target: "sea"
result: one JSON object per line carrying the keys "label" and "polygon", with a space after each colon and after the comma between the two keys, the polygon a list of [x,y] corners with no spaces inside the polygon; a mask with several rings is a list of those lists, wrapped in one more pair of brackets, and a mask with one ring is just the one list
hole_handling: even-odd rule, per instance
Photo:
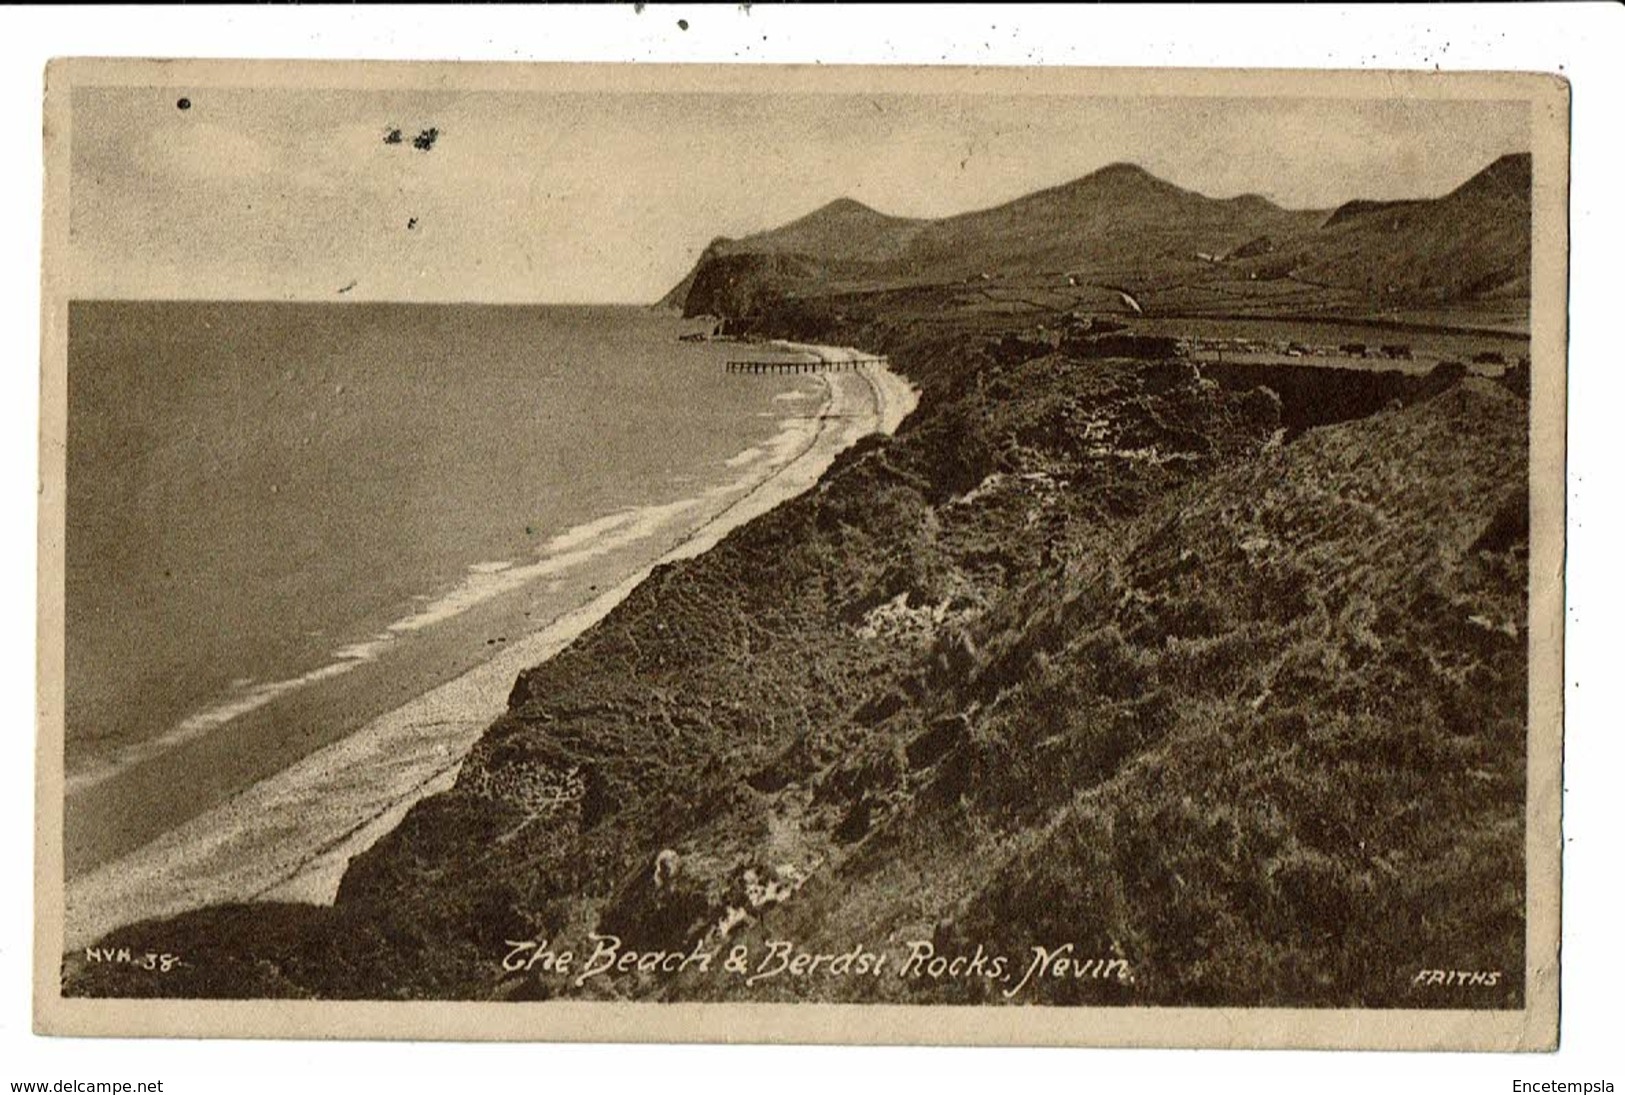
{"label": "sea", "polygon": [[[153,828],[150,810],[180,818],[200,772],[257,753],[246,779],[326,743],[320,708],[298,700],[348,679],[369,680],[374,703],[404,699],[466,669],[510,639],[511,618],[473,628],[483,606],[526,590],[549,592],[592,573],[593,562],[672,533],[702,501],[775,458],[817,406],[817,384],[804,377],[738,377],[722,367],[739,346],[678,340],[705,324],[633,307],[87,301],[72,303],[69,316],[66,559],[65,769],[71,809],[137,769],[177,764],[163,779],[142,778],[101,824]],[[122,850],[106,835],[68,858],[84,865]],[[231,731],[236,744],[200,753],[195,744]],[[210,784],[217,799],[234,781],[221,777]]]}

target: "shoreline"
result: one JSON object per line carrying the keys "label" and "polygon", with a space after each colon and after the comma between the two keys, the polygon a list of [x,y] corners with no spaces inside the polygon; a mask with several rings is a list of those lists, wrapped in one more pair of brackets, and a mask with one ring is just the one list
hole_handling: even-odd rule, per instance
{"label": "shoreline", "polygon": [[[467,751],[502,710],[519,671],[547,661],[614,609],[657,566],[703,553],[737,527],[812,487],[837,454],[870,432],[892,432],[918,401],[916,389],[888,370],[863,368],[853,373],[815,373],[825,389],[810,435],[792,454],[719,504],[703,506],[701,518],[664,546],[656,558],[641,557],[631,573],[614,571],[609,589],[563,612],[467,671],[366,722],[359,728],[134,849],[65,882],[62,950],[84,946],[117,926],[217,903],[259,900],[331,903],[350,860],[395,827],[415,802],[451,787]],[[848,348],[775,341],[776,348],[833,361],[868,355]]]}

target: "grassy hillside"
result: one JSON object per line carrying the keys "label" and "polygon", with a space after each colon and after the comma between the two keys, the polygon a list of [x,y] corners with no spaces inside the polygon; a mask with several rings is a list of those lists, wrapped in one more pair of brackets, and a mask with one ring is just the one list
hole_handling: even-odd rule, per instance
{"label": "grassy hillside", "polygon": [[[1084,532],[1085,548],[1025,587],[971,629],[974,663],[933,680],[935,703],[892,716],[861,750],[808,779],[814,802],[860,793],[879,804],[862,839],[759,930],[825,950],[845,939],[928,940],[938,954],[1007,953],[1074,942],[1080,956],[1124,959],[1133,980],[1041,980],[1021,992],[1024,1001],[1202,1005],[1517,1006],[1517,977],[1489,992],[1423,993],[1413,975],[1444,953],[1471,969],[1522,968],[1523,616],[1521,405],[1505,390],[1472,380],[1412,407],[1321,430],[1180,490],[1118,530],[1110,546]],[[1000,1002],[1006,983],[861,982],[869,998]],[[798,986],[797,995],[850,999],[846,985]]]}

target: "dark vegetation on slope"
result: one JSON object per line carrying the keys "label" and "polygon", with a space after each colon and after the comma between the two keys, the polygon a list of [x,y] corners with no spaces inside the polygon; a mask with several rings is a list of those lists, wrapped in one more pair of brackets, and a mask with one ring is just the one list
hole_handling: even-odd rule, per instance
{"label": "dark vegetation on slope", "polygon": [[[186,965],[164,974],[67,958],[65,990],[84,995],[532,998],[554,996],[998,1002],[1003,986],[973,979],[814,978],[758,984],[691,974],[600,977],[575,990],[558,978],[501,969],[509,940],[559,939],[584,952],[587,931],[610,931],[637,948],[718,945],[793,939],[812,951],[899,950],[923,940],[944,952],[1076,945],[1080,957],[1121,957],[1134,979],[1042,980],[1023,990],[1021,1002],[1507,1007],[1521,999],[1527,405],[1504,387],[1447,369],[1425,378],[1322,369],[1270,378],[1167,358],[1090,357],[1090,341],[944,310],[941,297],[918,287],[815,307],[783,302],[750,321],[760,330],[882,349],[924,390],[921,406],[893,439],[870,438],[841,456],[815,489],[732,534],[705,556],[660,569],[570,650],[524,675],[450,791],[417,804],[400,827],[350,866],[336,907],[232,906],[120,929],[106,941],[144,951],[186,940]],[[1498,987],[1422,993],[1410,984],[1419,967],[1504,969]]]}

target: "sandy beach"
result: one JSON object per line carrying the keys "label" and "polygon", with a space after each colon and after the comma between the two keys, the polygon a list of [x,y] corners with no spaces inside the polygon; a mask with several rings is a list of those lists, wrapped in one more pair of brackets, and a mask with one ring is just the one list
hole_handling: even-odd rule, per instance
{"label": "sandy beach", "polygon": [[[412,699],[122,857],[70,879],[66,884],[63,949],[82,947],[119,925],[222,902],[257,900],[331,902],[349,861],[394,827],[416,801],[450,787],[466,752],[503,708],[518,672],[549,659],[608,613],[657,565],[704,552],[733,529],[811,487],[838,453],[866,434],[894,431],[918,400],[913,387],[880,367],[866,366],[854,372],[809,374],[823,389],[818,409],[805,416],[806,428],[773,452],[756,455],[758,472],[727,492],[710,492],[694,510],[694,520],[661,544],[657,555],[618,556],[599,572],[594,596],[521,634],[477,667]],[[775,349],[839,361],[871,356],[852,349],[774,342]]]}

